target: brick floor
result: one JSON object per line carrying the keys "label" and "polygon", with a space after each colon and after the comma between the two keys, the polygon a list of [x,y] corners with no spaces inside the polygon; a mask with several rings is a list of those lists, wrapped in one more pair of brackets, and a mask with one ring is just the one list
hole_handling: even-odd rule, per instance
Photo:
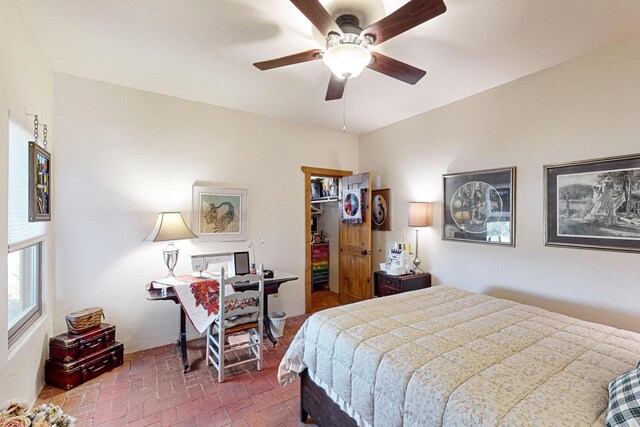
{"label": "brick floor", "polygon": [[38,397],[36,404],[48,402],[60,405],[65,412],[77,418],[76,427],[99,426],[180,426],[188,427],[217,426],[301,426],[299,419],[299,381],[281,388],[277,383],[277,369],[280,361],[295,334],[307,317],[303,315],[287,318],[284,334],[275,348],[265,339],[264,366],[262,371],[258,371],[251,364],[226,370],[228,375],[224,383],[217,383],[217,372],[212,366],[206,367],[204,358],[205,346],[204,340],[195,340],[188,343],[190,370],[184,375],[175,345],[168,345],[126,355],[122,366],[67,392],[46,385]]}

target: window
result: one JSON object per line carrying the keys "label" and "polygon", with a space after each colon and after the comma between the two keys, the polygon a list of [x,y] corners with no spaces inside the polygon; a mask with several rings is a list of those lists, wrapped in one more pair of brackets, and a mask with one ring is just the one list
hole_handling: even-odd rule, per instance
{"label": "window", "polygon": [[41,243],[37,243],[23,249],[8,253],[8,313],[9,345],[15,342],[24,331],[38,318],[41,313]]}
{"label": "window", "polygon": [[9,154],[8,229],[8,253],[7,257],[8,275],[8,325],[9,345],[11,345],[35,322],[42,312],[42,281],[43,242],[46,237],[46,227],[44,223],[32,223],[28,221],[28,142],[31,136],[23,123],[14,116],[10,114],[9,127]]}

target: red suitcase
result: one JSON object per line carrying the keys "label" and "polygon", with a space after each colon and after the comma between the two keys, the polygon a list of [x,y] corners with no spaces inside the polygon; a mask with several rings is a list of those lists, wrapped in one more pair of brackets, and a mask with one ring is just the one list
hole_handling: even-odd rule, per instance
{"label": "red suitcase", "polygon": [[49,348],[49,358],[67,363],[85,357],[111,345],[115,342],[116,326],[103,323],[97,327],[86,331],[78,335],[72,334],[62,334],[50,339]]}
{"label": "red suitcase", "polygon": [[69,363],[65,363],[55,360],[48,359],[45,364],[45,383],[65,390],[69,390],[114,368],[123,364],[123,359],[124,347],[122,343],[116,342],[115,343],[90,355],[81,358]]}

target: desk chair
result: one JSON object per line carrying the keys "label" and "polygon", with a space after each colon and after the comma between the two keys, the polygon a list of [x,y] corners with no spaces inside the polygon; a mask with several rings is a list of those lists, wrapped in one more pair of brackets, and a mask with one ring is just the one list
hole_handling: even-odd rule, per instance
{"label": "desk chair", "polygon": [[[217,320],[209,328],[207,332],[207,340],[206,357],[207,365],[213,364],[218,372],[218,382],[223,382],[225,369],[247,363],[257,362],[258,371],[262,370],[263,318],[264,284],[263,273],[259,275],[252,274],[224,279],[224,268],[221,272],[221,281],[219,293],[219,307]],[[240,282],[258,283],[258,290],[237,291],[231,294],[225,295],[225,285],[229,284],[233,286]],[[226,363],[225,355],[229,353],[246,349],[250,357],[247,359],[232,363]],[[227,338],[230,335],[248,331],[248,340],[231,346]]]}

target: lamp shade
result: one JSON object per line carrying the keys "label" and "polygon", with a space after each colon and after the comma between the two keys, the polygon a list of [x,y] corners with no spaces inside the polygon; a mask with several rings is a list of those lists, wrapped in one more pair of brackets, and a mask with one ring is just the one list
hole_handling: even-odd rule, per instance
{"label": "lamp shade", "polygon": [[172,241],[186,239],[197,238],[198,236],[191,232],[185,223],[180,212],[163,212],[158,215],[156,223],[150,233],[145,237],[144,241],[152,241],[156,242],[161,241]]}
{"label": "lamp shade", "polygon": [[368,49],[360,45],[346,43],[348,44],[340,44],[330,47],[325,53],[323,57],[324,62],[337,77],[344,78],[356,78],[371,61],[371,54]]}
{"label": "lamp shade", "polygon": [[430,225],[429,221],[428,202],[409,202],[409,213],[408,226],[415,227],[425,227]]}

